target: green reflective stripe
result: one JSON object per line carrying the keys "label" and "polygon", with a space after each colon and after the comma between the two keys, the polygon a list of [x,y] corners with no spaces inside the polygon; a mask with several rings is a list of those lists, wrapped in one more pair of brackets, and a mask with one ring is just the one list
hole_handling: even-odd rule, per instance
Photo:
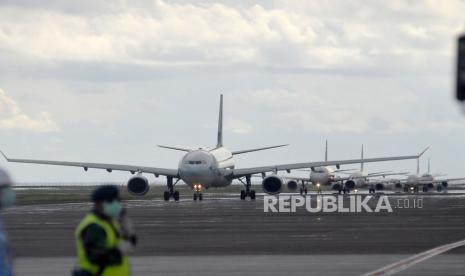
{"label": "green reflective stripe", "polygon": [[[99,266],[91,263],[88,259],[85,251],[83,242],[81,238],[82,231],[91,224],[96,224],[100,226],[105,231],[106,235],[106,248],[109,249],[117,247],[118,244],[121,239],[117,235],[116,230],[118,231],[120,228],[119,224],[115,221],[113,221],[113,227],[108,221],[100,219],[99,217],[94,214],[88,214],[80,223],[77,228],[75,232],[75,236],[77,249],[78,261],[78,265],[80,269],[85,270],[93,274],[97,274],[100,268]],[[102,276],[126,276],[130,275],[129,270],[129,262],[127,256],[123,256],[121,264],[108,266],[105,269]]]}

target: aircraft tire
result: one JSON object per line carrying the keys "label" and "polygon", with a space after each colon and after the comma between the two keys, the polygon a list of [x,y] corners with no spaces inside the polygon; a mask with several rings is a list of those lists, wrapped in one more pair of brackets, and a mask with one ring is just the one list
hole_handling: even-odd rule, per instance
{"label": "aircraft tire", "polygon": [[169,191],[165,191],[164,193],[164,197],[163,195],[165,201],[169,201],[170,197],[170,195]]}
{"label": "aircraft tire", "polygon": [[255,200],[256,199],[256,195],[255,190],[251,190],[250,192],[250,196],[251,200]]}

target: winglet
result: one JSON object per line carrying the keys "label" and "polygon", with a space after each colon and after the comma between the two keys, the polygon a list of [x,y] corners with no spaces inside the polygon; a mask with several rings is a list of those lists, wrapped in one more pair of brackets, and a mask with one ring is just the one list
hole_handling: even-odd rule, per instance
{"label": "winglet", "polygon": [[429,149],[429,146],[423,150],[423,151],[416,156],[419,158]]}
{"label": "winglet", "polygon": [[9,161],[9,158],[5,155],[3,151],[0,151],[0,154],[7,160],[5,161]]}

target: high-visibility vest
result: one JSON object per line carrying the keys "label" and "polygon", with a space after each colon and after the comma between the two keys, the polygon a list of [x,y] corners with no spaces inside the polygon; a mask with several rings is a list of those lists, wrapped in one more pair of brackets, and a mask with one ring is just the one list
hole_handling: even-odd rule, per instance
{"label": "high-visibility vest", "polygon": [[[94,214],[90,213],[79,224],[75,232],[76,245],[77,245],[78,264],[79,269],[89,272],[95,275],[101,270],[100,266],[90,262],[87,256],[81,236],[84,229],[91,224],[96,224],[105,230],[106,236],[106,248],[109,249],[115,248],[122,239],[119,237],[117,232],[120,228],[119,223],[113,220],[112,222],[107,221],[100,218]],[[126,276],[130,275],[130,269],[128,257],[123,254],[121,264],[111,265],[105,267],[101,276]]]}

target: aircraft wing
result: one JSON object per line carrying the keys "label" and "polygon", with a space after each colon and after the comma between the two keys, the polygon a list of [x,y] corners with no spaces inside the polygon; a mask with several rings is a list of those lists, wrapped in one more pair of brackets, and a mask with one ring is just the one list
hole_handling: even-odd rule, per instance
{"label": "aircraft wing", "polygon": [[9,162],[39,164],[54,165],[61,166],[82,167],[86,172],[89,168],[98,169],[104,169],[109,172],[116,171],[127,171],[133,173],[140,172],[153,174],[157,176],[161,175],[175,177],[179,176],[178,169],[170,169],[150,167],[141,166],[125,165],[112,164],[94,163],[79,162],[59,161],[42,160],[22,159],[15,159],[9,158],[2,152],[0,152],[5,158]]}
{"label": "aircraft wing", "polygon": [[431,181],[424,181],[426,180],[419,181],[419,184],[429,184],[431,183],[436,184],[440,184],[444,182],[448,182],[465,181],[465,178],[451,178],[449,179],[439,179]]}
{"label": "aircraft wing", "polygon": [[406,156],[384,157],[380,158],[360,159],[344,160],[326,161],[302,163],[286,164],[258,167],[235,169],[228,169],[224,170],[223,174],[228,177],[233,178],[238,178],[255,174],[270,172],[285,171],[289,172],[292,170],[298,169],[318,167],[325,166],[338,166],[348,164],[366,163],[375,162],[394,161],[399,160],[416,159],[420,157],[425,151],[417,155]]}

